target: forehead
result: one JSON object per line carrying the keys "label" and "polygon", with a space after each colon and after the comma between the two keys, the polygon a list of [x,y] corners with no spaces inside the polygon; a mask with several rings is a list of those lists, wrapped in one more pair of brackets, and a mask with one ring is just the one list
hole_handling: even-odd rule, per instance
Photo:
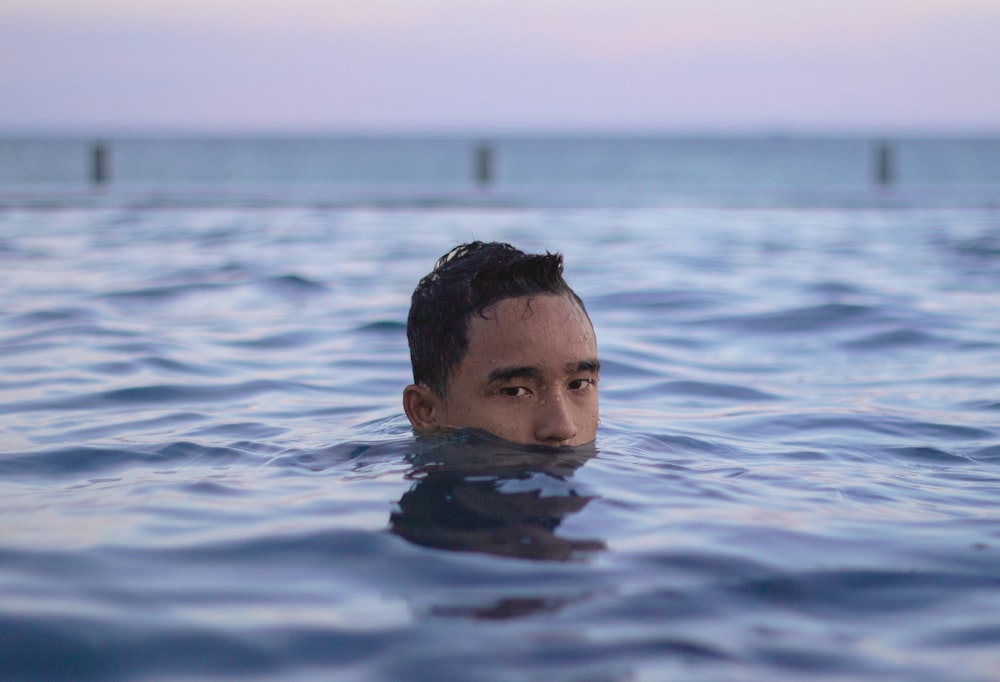
{"label": "forehead", "polygon": [[511,363],[538,366],[555,363],[561,365],[587,360],[596,359],[597,351],[595,334],[586,313],[574,299],[565,295],[540,295],[504,299],[485,309],[481,315],[474,315],[469,321],[469,344],[464,362]]}

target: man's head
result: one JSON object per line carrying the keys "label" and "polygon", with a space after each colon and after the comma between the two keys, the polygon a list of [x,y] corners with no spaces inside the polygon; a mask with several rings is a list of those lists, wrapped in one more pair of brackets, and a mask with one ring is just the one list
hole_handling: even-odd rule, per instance
{"label": "man's head", "polygon": [[592,441],[596,433],[598,364],[596,340],[583,304],[562,277],[562,257],[557,254],[527,254],[507,244],[474,242],[457,247],[437,261],[434,270],[420,281],[413,295],[407,328],[415,384],[404,389],[404,408],[417,433],[427,434],[450,428],[480,428],[504,439],[524,444],[576,445]]}

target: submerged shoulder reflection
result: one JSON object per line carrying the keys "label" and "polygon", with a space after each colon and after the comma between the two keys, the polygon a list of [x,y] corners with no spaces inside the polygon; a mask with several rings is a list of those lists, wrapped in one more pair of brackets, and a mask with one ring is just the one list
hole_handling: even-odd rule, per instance
{"label": "submerged shoulder reflection", "polygon": [[570,479],[576,470],[597,454],[593,445],[560,449],[514,445],[478,430],[468,429],[440,436],[416,439],[414,451],[407,455],[412,467],[406,476],[415,482],[399,501],[390,518],[390,531],[416,544],[443,549],[478,552],[509,557],[564,561],[584,558],[590,553],[607,549],[603,540],[563,538],[556,533],[565,516],[582,510],[594,497],[582,494]]}

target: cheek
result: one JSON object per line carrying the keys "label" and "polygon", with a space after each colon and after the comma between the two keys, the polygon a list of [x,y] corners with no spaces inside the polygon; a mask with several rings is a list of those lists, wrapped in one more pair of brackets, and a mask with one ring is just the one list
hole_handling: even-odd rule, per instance
{"label": "cheek", "polygon": [[578,415],[578,424],[580,428],[588,430],[591,436],[595,435],[600,421],[599,416],[599,403],[595,394],[594,397],[581,406]]}
{"label": "cheek", "polygon": [[495,433],[497,426],[501,426],[509,421],[508,416],[500,406],[479,395],[456,395],[454,399],[448,402],[445,407],[444,419],[448,425],[458,427],[471,427],[484,429]]}

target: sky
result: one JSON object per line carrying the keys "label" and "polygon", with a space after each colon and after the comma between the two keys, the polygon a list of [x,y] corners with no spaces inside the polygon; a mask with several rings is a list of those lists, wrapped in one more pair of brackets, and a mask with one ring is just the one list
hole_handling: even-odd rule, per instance
{"label": "sky", "polygon": [[1000,0],[1,0],[0,5],[0,132],[311,134],[380,132],[846,133],[1000,133]]}

